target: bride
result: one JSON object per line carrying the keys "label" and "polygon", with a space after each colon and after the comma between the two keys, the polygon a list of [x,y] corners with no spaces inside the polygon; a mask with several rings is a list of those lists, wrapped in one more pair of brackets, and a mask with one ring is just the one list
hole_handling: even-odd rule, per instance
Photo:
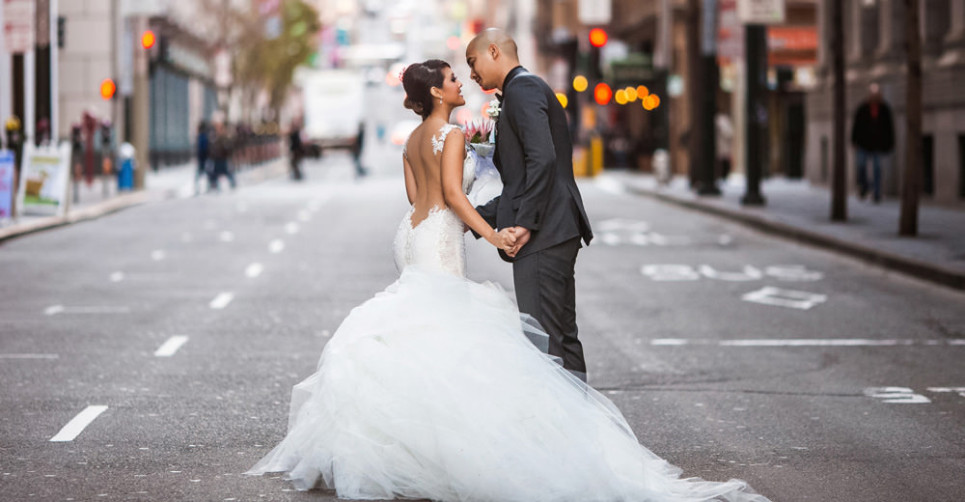
{"label": "bride", "polygon": [[430,499],[436,501],[521,502],[768,501],[739,480],[712,483],[698,478],[680,479],[681,471],[640,444],[619,410],[606,398],[577,379],[528,340],[534,328],[523,323],[515,305],[497,285],[466,280],[464,232],[468,226],[497,247],[507,250],[516,244],[511,231],[495,232],[476,212],[465,195],[471,187],[474,168],[461,130],[449,124],[451,110],[464,104],[461,84],[445,61],[431,60],[408,67],[403,78],[407,107],[422,116],[423,123],[413,131],[403,152],[406,194],[412,206],[403,219],[394,242],[395,261],[402,274],[396,282],[355,309],[346,318],[323,350],[316,372],[293,388],[287,436],[247,473],[285,472],[298,490],[309,490],[322,482],[344,499]]}

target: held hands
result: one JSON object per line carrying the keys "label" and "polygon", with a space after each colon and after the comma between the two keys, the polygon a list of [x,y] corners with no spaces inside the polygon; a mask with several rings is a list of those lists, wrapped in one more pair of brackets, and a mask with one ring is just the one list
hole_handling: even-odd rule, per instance
{"label": "held hands", "polygon": [[509,253],[517,243],[517,238],[514,232],[514,228],[509,228],[496,232],[494,231],[487,239],[489,242],[499,249]]}
{"label": "held hands", "polygon": [[531,237],[531,231],[525,228],[517,226],[506,230],[512,231],[515,237],[515,244],[511,249],[507,251],[507,255],[513,258],[515,258],[523,246],[527,244]]}

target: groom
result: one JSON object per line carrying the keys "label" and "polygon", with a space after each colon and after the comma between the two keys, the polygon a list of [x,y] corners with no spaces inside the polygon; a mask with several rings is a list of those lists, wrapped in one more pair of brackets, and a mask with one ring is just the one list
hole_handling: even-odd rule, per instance
{"label": "groom", "polygon": [[542,80],[519,65],[515,40],[499,29],[487,29],[472,39],[466,51],[467,62],[472,71],[471,76],[483,89],[500,91],[501,111],[496,122],[496,149],[494,160],[504,186],[501,195],[487,204],[476,209],[494,229],[514,228],[518,244],[508,252],[499,251],[503,259],[513,263],[514,283],[519,310],[536,318],[550,336],[549,353],[562,359],[564,368],[586,382],[586,367],[576,322],[574,266],[582,240],[589,244],[592,233],[573,174],[572,151],[566,114],[551,88]]}

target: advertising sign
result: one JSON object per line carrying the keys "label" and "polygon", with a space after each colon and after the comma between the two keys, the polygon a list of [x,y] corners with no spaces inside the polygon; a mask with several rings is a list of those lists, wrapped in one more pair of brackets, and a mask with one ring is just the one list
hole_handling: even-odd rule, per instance
{"label": "advertising sign", "polygon": [[14,191],[14,175],[15,167],[13,151],[7,150],[0,150],[0,221],[6,220],[12,218],[12,206]]}
{"label": "advertising sign", "polygon": [[35,148],[29,143],[24,146],[23,157],[18,195],[18,205],[21,214],[41,214],[62,216],[66,210],[70,173],[69,165],[70,153],[70,145],[66,142],[57,147],[45,147]]}
{"label": "advertising sign", "polygon": [[785,23],[785,0],[738,0],[738,14],[742,23],[759,25],[780,24]]}

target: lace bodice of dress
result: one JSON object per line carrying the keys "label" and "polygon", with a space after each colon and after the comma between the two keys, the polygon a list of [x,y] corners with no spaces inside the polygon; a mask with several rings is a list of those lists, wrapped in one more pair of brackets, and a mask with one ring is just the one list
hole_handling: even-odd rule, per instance
{"label": "lace bodice of dress", "polygon": [[[447,207],[436,207],[431,209],[427,217],[413,229],[411,217],[415,208],[409,209],[400,224],[395,238],[393,247],[396,265],[400,273],[406,266],[415,265],[428,269],[465,277],[465,252],[464,225],[455,213]],[[475,163],[471,155],[466,155],[463,166],[463,192],[467,194],[472,187],[475,171]],[[441,153],[448,134],[457,126],[446,123],[432,139],[433,151],[438,157]],[[406,155],[405,145],[402,153]]]}

